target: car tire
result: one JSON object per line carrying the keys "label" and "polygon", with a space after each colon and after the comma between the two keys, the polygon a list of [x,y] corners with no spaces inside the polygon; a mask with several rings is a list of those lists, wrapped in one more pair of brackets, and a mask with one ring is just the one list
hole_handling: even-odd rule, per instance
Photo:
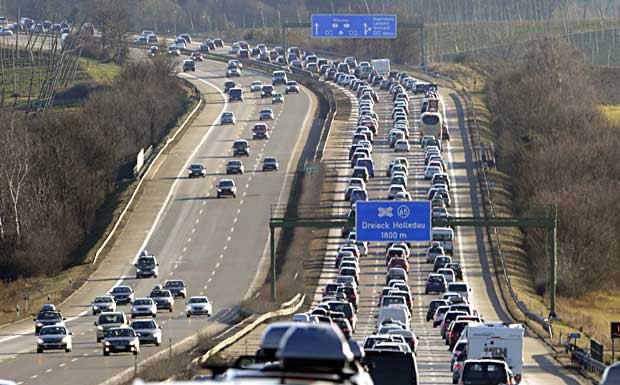
{"label": "car tire", "polygon": [[100,343],[101,342],[101,338],[99,337],[97,337],[96,340],[97,343]]}
{"label": "car tire", "polygon": [[173,312],[173,308],[171,308],[173,307],[169,308],[169,312]]}
{"label": "car tire", "polygon": [[218,192],[217,196],[218,200],[220,198],[220,194]]}
{"label": "car tire", "polygon": [[108,356],[111,354],[108,352],[104,351],[103,354],[104,356]]}
{"label": "car tire", "polygon": [[137,356],[138,355],[138,351],[136,349],[133,353],[134,356]]}
{"label": "car tire", "polygon": [[152,314],[153,319],[154,318],[158,317],[157,316],[156,312],[155,314]]}
{"label": "car tire", "polygon": [[234,193],[233,196],[233,198],[236,198],[236,193]]}
{"label": "car tire", "polygon": [[186,315],[187,318],[190,318],[191,316],[188,312]]}
{"label": "car tire", "polygon": [[157,342],[156,340],[155,345],[156,347],[160,346],[161,342]]}
{"label": "car tire", "polygon": [[72,349],[67,349],[69,348],[65,349],[65,352],[68,353],[72,351]]}
{"label": "car tire", "polygon": [[135,315],[132,314],[131,317],[133,319],[135,319]]}
{"label": "car tire", "polygon": [[41,348],[37,348],[37,353],[43,353],[44,350]]}

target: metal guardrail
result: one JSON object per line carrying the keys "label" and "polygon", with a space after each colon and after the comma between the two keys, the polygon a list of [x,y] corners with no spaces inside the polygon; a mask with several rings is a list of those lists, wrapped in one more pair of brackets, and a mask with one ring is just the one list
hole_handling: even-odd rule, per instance
{"label": "metal guardrail", "polygon": [[594,359],[584,350],[579,348],[575,344],[567,343],[566,342],[565,347],[567,352],[571,358],[571,362],[573,365],[577,365],[584,370],[588,372],[596,374],[600,377],[603,373],[607,366],[604,363]]}

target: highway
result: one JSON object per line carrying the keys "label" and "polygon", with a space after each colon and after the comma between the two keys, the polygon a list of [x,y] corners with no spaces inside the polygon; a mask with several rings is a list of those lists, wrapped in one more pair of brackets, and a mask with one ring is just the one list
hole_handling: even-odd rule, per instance
{"label": "highway", "polygon": [[[209,321],[204,317],[186,318],[184,300],[177,299],[173,313],[160,312],[156,320],[163,328],[163,343],[161,347],[143,346],[138,359],[142,359],[210,325],[216,329],[234,317],[233,308],[264,278],[268,263],[267,249],[269,209],[272,204],[287,202],[293,172],[304,144],[316,104],[315,97],[304,87],[300,94],[286,95],[284,104],[271,105],[271,98],[260,99],[260,94],[249,94],[249,84],[255,79],[271,84],[271,77],[244,68],[239,80],[245,91],[245,103],[228,103],[221,91],[225,80],[225,63],[207,61],[197,64],[197,71],[188,75],[202,91],[207,100],[206,108],[174,147],[166,152],[154,166],[144,191],[123,230],[116,240],[108,256],[86,285],[61,306],[74,339],[72,352],[54,351],[36,354],[32,320],[0,328],[0,377],[22,384],[96,384],[135,364],[131,354],[119,354],[103,358],[101,345],[95,341],[94,316],[90,315],[89,303],[94,296],[104,294],[116,284],[129,284],[136,290],[136,297],[147,296],[154,285],[170,278],[183,279],[188,285],[188,295],[207,295],[214,303],[214,317]],[[246,174],[232,176],[238,187],[237,198],[216,199],[214,186],[219,178],[225,177],[225,162],[232,157],[231,143],[238,138],[250,139],[250,157],[243,158]],[[132,261],[143,246],[159,258],[160,278],[136,280]],[[269,140],[251,141],[251,131],[261,108],[274,108],[275,121],[268,122],[273,131]],[[202,179],[188,179],[186,170],[188,163],[203,163],[207,169],[207,177]],[[263,156],[276,156],[280,162],[280,171],[262,173],[261,168]],[[236,125],[219,126],[219,116],[222,111],[234,111],[237,121]],[[118,308],[129,314],[131,307],[124,305]]]}
{"label": "highway", "polygon": [[[428,273],[432,271],[432,265],[425,262],[425,251],[428,244],[417,244],[411,249],[409,282],[414,298],[411,329],[419,339],[417,358],[421,384],[452,384],[452,376],[449,365],[450,354],[437,329],[425,320],[428,302],[438,295],[424,295],[424,284]],[[454,90],[443,88],[439,90],[444,99],[449,126],[451,130],[451,140],[444,150],[452,182],[451,196],[454,203],[449,210],[452,216],[481,215],[475,171],[462,103]],[[497,294],[488,254],[489,249],[482,229],[461,228],[456,230],[456,249],[453,259],[463,265],[465,281],[472,287],[474,307],[478,309],[487,321],[513,322],[504,311]],[[385,245],[371,242],[368,256],[360,259],[360,301],[357,330],[353,337],[361,343],[367,335],[374,333],[379,300],[379,292],[385,284]],[[586,383],[584,379],[564,369],[554,360],[549,351],[540,340],[528,335],[524,341],[524,377],[522,384],[530,385],[565,384],[573,385]],[[349,95],[353,111],[348,123],[330,136],[338,143],[329,143],[328,148],[332,151],[325,161],[330,169],[329,175],[337,175],[337,183],[333,197],[326,196],[323,200],[333,199],[333,212],[342,213],[350,204],[344,201],[344,194],[351,172],[348,160],[348,150],[357,120],[357,100],[349,90],[337,87]],[[378,91],[381,102],[375,105],[375,110],[379,116],[379,131],[373,146],[373,156],[376,176],[366,185],[370,200],[386,200],[390,181],[385,175],[385,170],[390,160],[404,153],[395,154],[387,143],[387,135],[391,121],[391,95],[384,91]],[[424,200],[431,183],[423,178],[424,164],[423,152],[412,134],[412,150],[407,156],[411,164],[408,190],[416,200]],[[343,243],[339,229],[331,229],[323,272],[314,299],[315,304],[320,302],[322,285],[333,280],[337,274],[334,263],[338,247]],[[411,98],[410,128],[414,133],[418,125],[421,97]]]}

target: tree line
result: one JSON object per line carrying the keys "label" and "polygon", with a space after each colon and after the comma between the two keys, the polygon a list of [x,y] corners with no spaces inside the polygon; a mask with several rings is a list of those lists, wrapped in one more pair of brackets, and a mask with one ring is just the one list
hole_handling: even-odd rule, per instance
{"label": "tree line", "polygon": [[[583,60],[571,45],[561,40],[548,39],[535,43],[511,62],[502,63],[494,68],[503,68],[488,82],[489,106],[493,114],[493,125],[499,139],[499,166],[512,175],[516,210],[523,216],[545,215],[542,206],[558,203],[558,289],[565,295],[578,295],[589,291],[617,287],[617,275],[620,256],[617,251],[620,243],[616,233],[620,225],[620,204],[617,198],[620,194],[620,168],[617,155],[620,142],[620,126],[607,120],[598,109],[598,96]],[[533,272],[537,281],[543,281],[547,271],[546,234],[538,230],[526,230],[527,248]]]}
{"label": "tree line", "polygon": [[84,258],[75,252],[90,236],[103,204],[123,185],[122,170],[131,168],[138,150],[161,140],[185,110],[187,102],[186,94],[174,76],[174,63],[163,57],[152,60],[125,64],[118,77],[111,85],[90,94],[85,102],[77,110],[54,113],[24,115],[19,113],[1,116],[6,125],[0,134],[0,280],[56,273]]}

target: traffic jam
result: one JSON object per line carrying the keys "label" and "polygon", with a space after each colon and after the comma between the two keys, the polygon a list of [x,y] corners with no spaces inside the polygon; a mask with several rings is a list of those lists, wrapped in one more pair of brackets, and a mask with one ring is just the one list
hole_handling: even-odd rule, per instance
{"label": "traffic jam", "polygon": [[[355,228],[342,228],[343,239],[335,258],[336,275],[333,281],[325,285],[322,298],[309,313],[295,314],[293,321],[329,324],[339,329],[351,345],[363,352],[362,362],[375,384],[418,384],[421,375],[416,357],[421,344],[411,317],[415,307],[426,307],[426,322],[435,328],[450,352],[450,374],[453,384],[515,384],[522,380],[523,329],[521,325],[486,322],[473,304],[472,290],[464,279],[465,272],[456,252],[454,228],[434,225],[431,230],[431,241],[425,246],[411,242],[369,243],[357,239]],[[352,134],[349,150],[351,172],[343,199],[351,204],[348,218],[355,218],[357,203],[371,200],[369,191],[378,190],[385,194],[375,199],[394,201],[410,201],[421,198],[430,201],[432,219],[450,219],[449,209],[455,205],[450,196],[455,194],[446,154],[450,134],[443,100],[436,84],[421,81],[403,72],[384,70],[380,73],[377,67],[368,62],[357,63],[354,58],[348,57],[319,70],[326,81],[330,81],[353,94],[357,100],[357,122]],[[379,295],[373,305],[379,309],[371,333],[361,333],[362,318],[358,313],[362,303],[360,282],[364,259],[385,252],[385,285],[379,288]],[[430,271],[423,282],[413,282],[409,277],[415,261],[426,264]],[[390,154],[384,178],[379,177],[379,162],[373,159],[373,153]],[[429,187],[425,194],[416,193],[414,185],[419,180]],[[416,299],[412,287],[422,284],[423,290]]]}

